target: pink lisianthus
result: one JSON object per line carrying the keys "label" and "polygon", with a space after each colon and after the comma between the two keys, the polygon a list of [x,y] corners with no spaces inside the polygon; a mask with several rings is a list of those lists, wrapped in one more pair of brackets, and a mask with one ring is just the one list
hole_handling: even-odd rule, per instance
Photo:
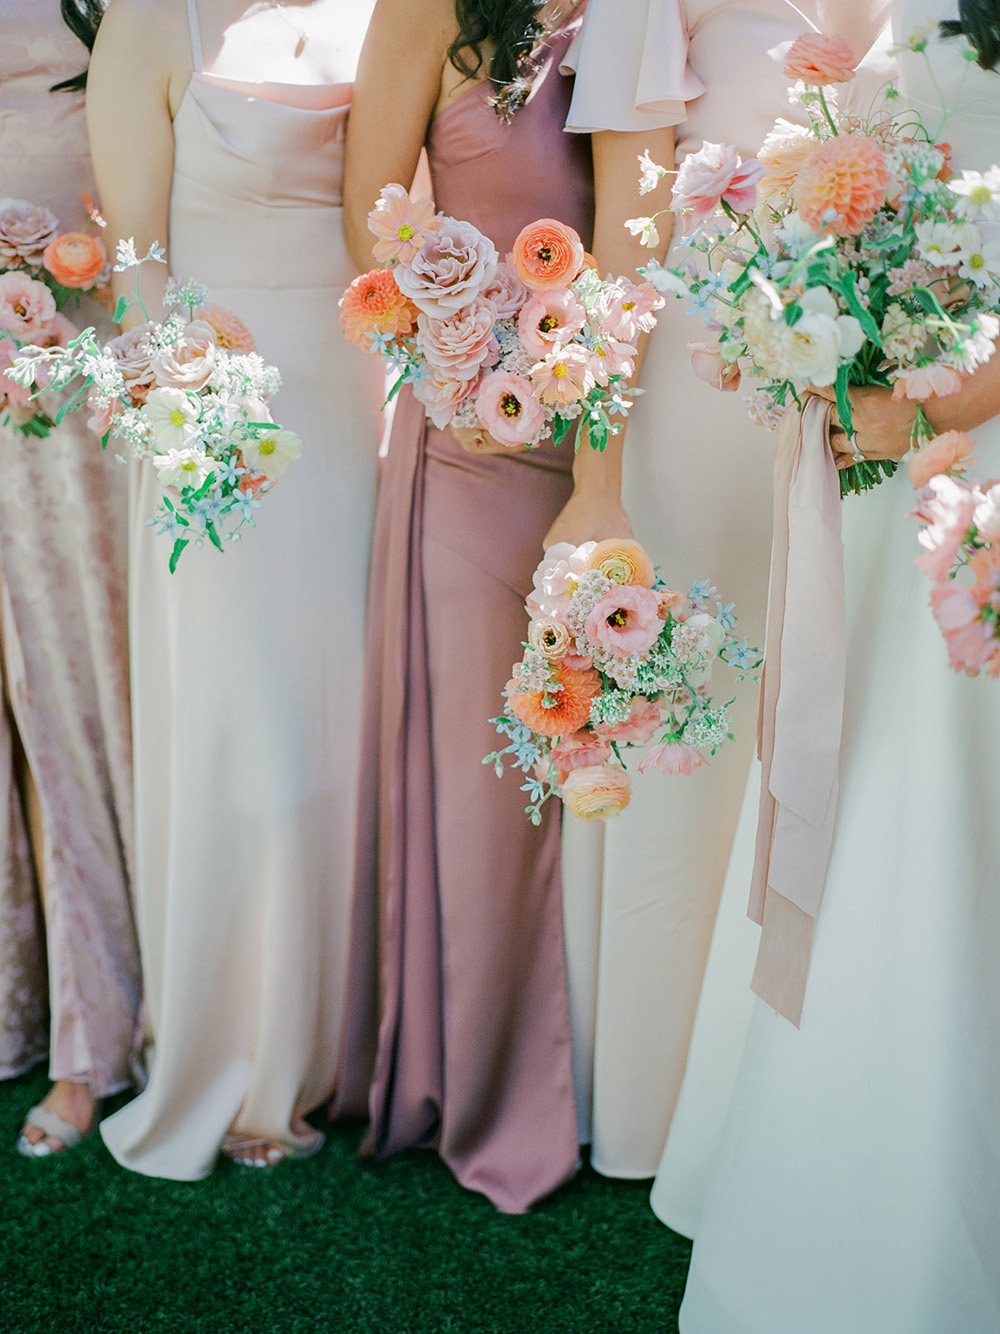
{"label": "pink lisianthus", "polygon": [[47,286],[19,271],[11,271],[0,275],[0,329],[9,332],[21,343],[31,343],[44,333],[56,313],[55,299]]}
{"label": "pink lisianthus", "polygon": [[9,336],[0,335],[0,404],[5,402],[16,408],[29,408],[32,390],[8,377],[6,372],[20,353],[19,345]]}
{"label": "pink lisianthus", "polygon": [[918,535],[918,541],[927,554],[916,557],[915,564],[935,582],[945,579],[952,567],[959,549],[965,539],[974,517],[976,506],[975,493],[966,485],[943,474],[933,476],[920,494],[916,516],[925,520],[927,525]]}
{"label": "pink lisianthus", "polygon": [[493,334],[495,311],[491,303],[483,298],[477,298],[467,306],[443,318],[436,318],[422,313],[418,316],[416,342],[430,364],[441,377],[468,381],[476,377],[486,361],[496,359],[499,349]]}
{"label": "pink lisianthus", "polygon": [[931,397],[943,397],[959,392],[962,386],[962,375],[953,368],[939,363],[931,363],[925,366],[899,370],[896,374],[893,390],[893,398],[898,401],[905,399],[912,400],[924,400]]}
{"label": "pink lisianthus", "polygon": [[492,242],[470,223],[444,216],[440,221],[441,225],[427,236],[417,253],[408,261],[397,266],[394,275],[399,288],[423,313],[439,318],[444,318],[467,305],[494,282],[499,256]]}
{"label": "pink lisianthus", "polygon": [[592,821],[602,821],[618,814],[628,805],[631,797],[631,778],[622,768],[608,764],[576,768],[568,774],[562,788],[562,795],[565,806],[577,818]]}
{"label": "pink lisianthus", "polygon": [[417,253],[429,234],[441,227],[441,221],[435,213],[433,204],[426,198],[412,199],[403,186],[392,182],[381,190],[379,200],[368,215],[368,229],[377,239],[371,250],[379,264],[409,263]]}
{"label": "pink lisianthus", "polygon": [[545,428],[545,416],[541,405],[534,393],[530,382],[515,374],[504,371],[486,373],[481,380],[476,399],[476,410],[481,422],[493,436],[503,444],[513,447],[530,444],[538,440]]}
{"label": "pink lisianthus", "polygon": [[474,392],[476,381],[459,379],[432,371],[413,382],[413,396],[422,404],[429,419],[437,429],[444,429],[449,426],[461,403]]}
{"label": "pink lisianthus", "polygon": [[720,391],[732,392],[738,389],[741,379],[741,372],[738,363],[727,363],[720,352],[718,340],[689,342],[687,346],[691,352],[691,367],[697,377]]}
{"label": "pink lisianthus", "polygon": [[608,385],[612,376],[631,378],[634,373],[637,350],[633,345],[611,337],[598,337],[589,356],[589,368],[597,384],[603,387]]}
{"label": "pink lisianthus", "polygon": [[518,331],[522,345],[528,354],[539,359],[546,357],[558,345],[568,341],[583,328],[586,318],[585,309],[568,288],[533,293],[518,314]]}
{"label": "pink lisianthus", "polygon": [[793,42],[787,52],[783,69],[785,77],[791,80],[801,80],[807,84],[816,87],[845,82],[854,78],[856,61],[852,48],[844,37],[810,32],[801,36]]}
{"label": "pink lisianthus", "polygon": [[514,318],[528,299],[530,294],[528,289],[511,267],[511,257],[507,256],[507,260],[498,262],[496,273],[492,282],[484,289],[483,296],[494,304],[498,319]]}
{"label": "pink lisianthus", "polygon": [[942,473],[961,474],[961,465],[974,462],[971,456],[976,444],[964,431],[946,431],[922,446],[910,461],[908,467],[908,475],[911,483],[917,490],[926,485],[933,476]]}
{"label": "pink lisianthus", "polygon": [[0,267],[17,267],[21,265],[34,269],[40,268],[45,247],[59,234],[59,221],[53,213],[46,208],[33,205],[25,201],[12,201],[0,210]]}
{"label": "pink lisianthus", "polygon": [[551,750],[550,758],[557,771],[557,783],[562,788],[569,772],[582,767],[599,765],[610,759],[612,752],[610,741],[598,735],[586,727],[562,738]]}
{"label": "pink lisianthus", "polygon": [[658,600],[653,590],[639,585],[618,585],[597,602],[587,617],[585,624],[585,634],[590,641],[616,656],[625,657],[641,654],[649,650],[659,637],[663,626],[658,613]]}
{"label": "pink lisianthus", "polygon": [[756,203],[756,184],[764,174],[764,166],[755,158],[741,160],[736,147],[706,142],[698,152],[688,155],[680,166],[672,192],[672,209],[688,212],[694,225],[703,222],[724,202],[737,213],[748,213]]}
{"label": "pink lisianthus", "polygon": [[591,541],[578,546],[564,542],[555,544],[547,549],[541,562],[534,572],[532,593],[528,596],[526,604],[529,615],[539,615],[563,620],[579,581],[589,568],[589,558],[597,544]]}
{"label": "pink lisianthus", "polygon": [[559,404],[571,404],[586,396],[596,383],[591,366],[591,353],[585,348],[576,344],[569,344],[553,350],[531,368],[531,380],[541,401]]}
{"label": "pink lisianthus", "polygon": [[694,747],[686,743],[677,741],[668,741],[651,748],[643,757],[639,765],[639,771],[644,772],[654,767],[664,774],[689,776],[706,763],[705,756]]}
{"label": "pink lisianthus", "polygon": [[604,739],[626,745],[644,745],[651,739],[660,724],[660,708],[644,697],[636,697],[631,700],[630,715],[623,721],[614,725],[602,724],[594,727],[595,734]]}

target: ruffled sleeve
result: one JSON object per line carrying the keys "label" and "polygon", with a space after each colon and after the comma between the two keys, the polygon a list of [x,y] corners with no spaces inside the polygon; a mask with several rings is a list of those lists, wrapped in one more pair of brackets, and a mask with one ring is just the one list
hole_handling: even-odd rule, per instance
{"label": "ruffled sleeve", "polygon": [[680,0],[589,0],[582,28],[567,53],[562,66],[564,72],[576,73],[575,88],[566,128],[575,132],[616,131],[639,131],[676,125],[687,119],[686,105],[706,90],[688,63],[688,36],[685,17]]}

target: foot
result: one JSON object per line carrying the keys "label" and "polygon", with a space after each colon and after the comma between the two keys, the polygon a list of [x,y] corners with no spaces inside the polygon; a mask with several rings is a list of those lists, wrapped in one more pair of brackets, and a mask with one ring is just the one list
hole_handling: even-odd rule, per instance
{"label": "foot", "polygon": [[291,1129],[298,1143],[292,1144],[239,1132],[231,1132],[223,1142],[222,1153],[233,1162],[245,1166],[261,1169],[270,1168],[289,1158],[306,1157],[316,1152],[322,1145],[325,1138],[321,1132],[315,1131],[302,1117],[294,1117],[291,1124]]}
{"label": "foot", "polygon": [[[87,1136],[93,1130],[97,1113],[97,1104],[88,1084],[59,1080],[53,1084],[47,1096],[39,1106],[46,1112],[50,1113],[77,1130],[81,1136]],[[62,1152],[67,1148],[65,1139],[53,1132],[33,1123],[29,1114],[23,1128],[18,1148],[26,1156],[40,1157]]]}

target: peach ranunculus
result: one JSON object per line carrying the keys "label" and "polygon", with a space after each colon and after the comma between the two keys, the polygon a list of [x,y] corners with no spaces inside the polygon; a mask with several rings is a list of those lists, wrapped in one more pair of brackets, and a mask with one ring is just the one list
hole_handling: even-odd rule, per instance
{"label": "peach ranunculus", "polygon": [[962,470],[960,465],[976,461],[971,456],[976,444],[964,431],[951,430],[940,434],[921,447],[910,461],[908,467],[909,480],[915,488],[920,489],[928,483],[931,477],[943,473],[961,476]]}
{"label": "peach ranunculus", "polygon": [[532,294],[520,311],[517,318],[520,341],[528,354],[539,359],[544,358],[559,344],[566,342],[581,331],[586,321],[586,312],[581,304],[569,289],[562,288]]}
{"label": "peach ranunculus", "polygon": [[591,366],[592,354],[581,345],[571,343],[552,350],[531,368],[531,381],[542,402],[567,405],[578,401],[586,396],[594,386],[596,382]]}
{"label": "peach ranunculus", "polygon": [[429,419],[437,429],[444,429],[449,426],[459,407],[475,389],[475,380],[463,380],[435,372],[432,367],[430,374],[423,375],[412,383],[413,396],[422,404]]}
{"label": "peach ranunculus", "polygon": [[198,318],[208,324],[215,332],[218,346],[228,351],[245,354],[256,351],[256,340],[246,324],[227,308],[216,303],[212,303],[198,310]]}
{"label": "peach ranunculus", "polygon": [[541,405],[535,395],[530,382],[515,374],[505,371],[495,371],[483,375],[476,398],[476,411],[481,422],[495,439],[508,446],[528,445],[538,440],[545,427],[545,416]]}
{"label": "peach ranunculus", "polygon": [[551,617],[536,617],[530,622],[528,630],[528,643],[544,658],[550,661],[560,661],[572,647],[572,637],[566,625],[561,621]]}
{"label": "peach ranunculus", "polygon": [[587,572],[589,557],[596,543],[589,542],[576,546],[567,542],[560,542],[548,548],[533,575],[533,588],[526,601],[526,608],[530,616],[542,616],[562,619],[567,610],[580,578]]}
{"label": "peach ranunculus", "polygon": [[568,775],[562,787],[562,796],[565,807],[577,818],[590,821],[602,821],[617,815],[629,804],[632,789],[631,780],[627,772],[611,763],[574,769]]}
{"label": "peach ranunculus", "polygon": [[[564,736],[577,731],[589,721],[591,701],[601,690],[601,678],[596,669],[574,670],[561,663],[553,664],[553,672],[562,689],[547,695],[541,691],[519,691],[516,678],[507,682],[508,706],[511,712],[535,732],[544,736]],[[553,702],[548,708],[543,702],[545,696]]]}
{"label": "peach ranunculus", "polygon": [[641,544],[632,539],[609,539],[597,543],[590,553],[587,563],[587,570],[598,570],[614,583],[620,585],[639,585],[651,589],[655,578],[652,561]]}
{"label": "peach ranunculus", "polygon": [[152,357],[151,364],[157,384],[162,388],[173,388],[196,392],[206,385],[214,367],[217,341],[214,329],[204,321],[196,320],[185,327],[182,337]]}
{"label": "peach ranunculus", "polygon": [[443,318],[437,318],[420,313],[418,317],[416,342],[431,366],[441,377],[467,381],[475,378],[488,360],[497,361],[499,349],[493,334],[495,311],[490,301],[478,298],[467,306]]}
{"label": "peach ranunculus", "polygon": [[610,759],[613,752],[610,741],[587,728],[584,728],[561,739],[551,750],[549,757],[557,772],[557,783],[561,788],[570,772],[581,767],[599,765]]}
{"label": "peach ranunculus", "polygon": [[512,269],[509,255],[507,260],[498,262],[496,273],[492,282],[487,286],[482,295],[492,303],[496,311],[497,320],[515,318],[529,297],[528,289]]}
{"label": "peach ranunculus", "polygon": [[758,154],[758,160],[764,165],[764,173],[758,185],[760,196],[765,200],[777,197],[784,201],[790,198],[791,191],[802,167],[818,146],[816,138],[804,127],[779,119],[766,138]]}
{"label": "peach ranunculus", "polygon": [[429,234],[441,227],[441,221],[435,213],[433,203],[425,198],[413,199],[402,185],[391,183],[381,190],[379,199],[367,218],[369,231],[377,238],[372,248],[373,255],[380,264],[407,263],[414,257]]}
{"label": "peach ranunculus", "polygon": [[687,346],[691,353],[691,367],[697,377],[720,391],[732,392],[738,389],[741,381],[741,371],[737,362],[727,363],[720,352],[718,340],[689,342]]}
{"label": "peach ranunculus", "polygon": [[616,657],[629,657],[647,652],[657,640],[663,628],[663,624],[658,615],[658,601],[653,590],[639,585],[618,585],[595,604],[585,620],[585,634],[590,641]]}
{"label": "peach ranunculus", "polygon": [[26,201],[14,200],[0,208],[0,264],[4,267],[16,267],[22,265],[36,270],[40,265],[45,248],[59,233],[59,221],[49,209],[30,204]]}
{"label": "peach ranunculus", "polygon": [[373,349],[373,338],[382,335],[392,339],[408,336],[412,331],[417,321],[417,309],[400,290],[391,270],[380,268],[356,278],[346,290],[338,303],[341,309],[340,320],[345,336],[352,344],[370,353]]}
{"label": "peach ranunculus", "polygon": [[408,261],[400,263],[393,271],[400,290],[424,313],[443,318],[467,305],[493,282],[498,264],[498,254],[492,242],[470,223],[443,216],[440,227],[429,234],[416,254]]}
{"label": "peach ranunculus", "polygon": [[735,146],[705,142],[700,150],[686,157],[679,168],[672,192],[671,209],[688,213],[693,223],[697,225],[707,219],[724,202],[737,213],[747,213],[756,203],[757,184],[765,169],[756,158],[741,160]]}
{"label": "peach ranunculus", "polygon": [[651,748],[643,757],[639,765],[639,771],[644,772],[654,767],[664,774],[689,776],[706,762],[704,755],[694,747],[686,743],[678,741],[668,741]]}
{"label": "peach ranunculus", "polygon": [[915,400],[924,400],[931,397],[943,397],[959,392],[962,386],[962,376],[956,369],[939,363],[931,363],[925,366],[898,370],[893,385],[893,398],[899,401],[904,399]]}
{"label": "peach ranunculus", "polygon": [[621,722],[614,724],[602,724],[594,727],[595,734],[607,740],[626,745],[644,745],[650,740],[660,725],[661,717],[660,708],[651,701],[643,697],[634,697],[631,702],[629,717]]}
{"label": "peach ranunculus", "polygon": [[152,362],[155,351],[151,341],[151,335],[155,327],[152,323],[143,323],[108,341],[107,349],[113,356],[134,404],[143,404],[156,382]]}
{"label": "peach ranunculus", "polygon": [[67,288],[87,290],[93,287],[95,282],[108,263],[105,248],[99,239],[86,233],[72,232],[59,235],[47,245],[42,256],[43,265],[58,283]]}
{"label": "peach ranunculus", "polygon": [[802,35],[792,43],[786,55],[783,70],[785,77],[791,80],[801,80],[807,84],[816,87],[846,82],[854,78],[856,59],[849,42],[840,36],[810,32]]}
{"label": "peach ranunculus", "polygon": [[845,237],[858,235],[885,202],[894,182],[886,155],[872,140],[861,134],[842,134],[823,142],[801,167],[793,189],[794,202],[803,220],[815,230]]}
{"label": "peach ranunculus", "polygon": [[56,312],[56,305],[54,296],[45,284],[29,277],[21,271],[15,270],[0,274],[0,330],[8,332],[21,343],[29,343],[43,335]]}
{"label": "peach ranunculus", "polygon": [[519,278],[531,291],[542,291],[567,287],[579,273],[584,263],[585,251],[578,233],[574,229],[555,219],[544,218],[529,224],[521,230],[514,243],[511,258],[512,267]]}

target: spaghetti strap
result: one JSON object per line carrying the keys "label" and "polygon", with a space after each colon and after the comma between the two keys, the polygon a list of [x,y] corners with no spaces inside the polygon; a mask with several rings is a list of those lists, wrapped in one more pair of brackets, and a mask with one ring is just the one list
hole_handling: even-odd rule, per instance
{"label": "spaghetti strap", "polygon": [[196,0],[187,0],[189,30],[192,53],[194,72],[200,74],[203,70],[203,53],[197,11]]}

